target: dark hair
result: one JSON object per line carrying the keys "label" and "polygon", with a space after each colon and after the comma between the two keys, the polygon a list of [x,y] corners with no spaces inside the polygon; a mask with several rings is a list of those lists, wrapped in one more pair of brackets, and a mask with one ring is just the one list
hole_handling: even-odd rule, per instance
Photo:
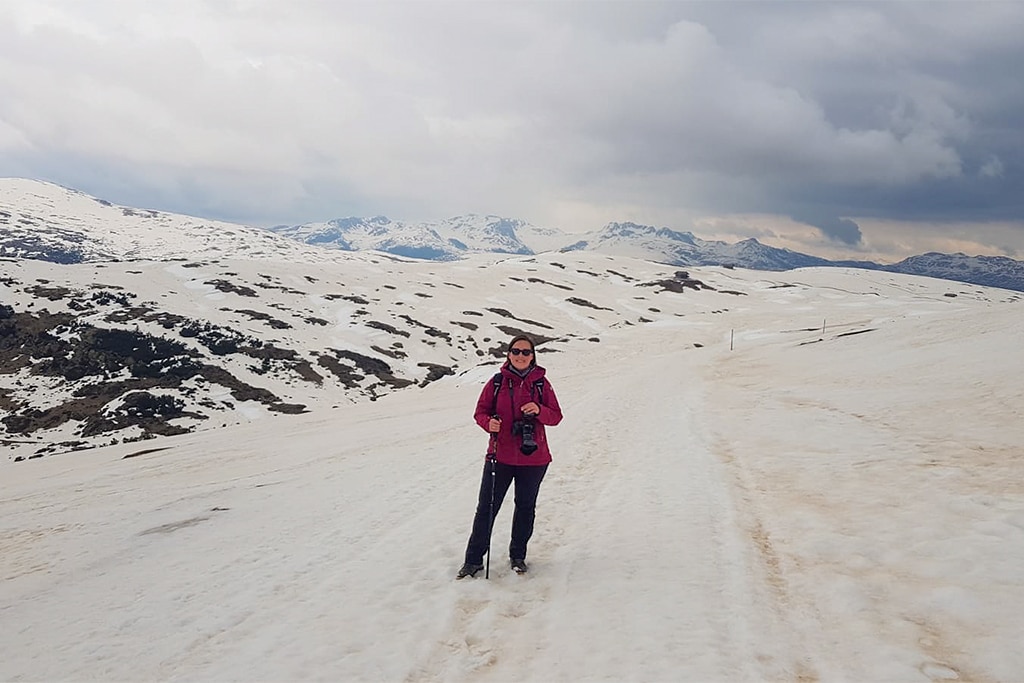
{"label": "dark hair", "polygon": [[506,350],[506,356],[513,347],[515,343],[521,341],[525,341],[529,343],[531,350],[536,350],[535,345],[533,341],[529,336],[525,335],[518,335],[511,340],[508,344]]}
{"label": "dark hair", "polygon": [[536,349],[533,339],[526,335],[519,335],[515,337],[508,343],[505,354],[507,358],[515,343],[522,341],[525,341],[529,343],[530,347],[534,352],[531,357],[530,364],[531,368],[537,364]]}

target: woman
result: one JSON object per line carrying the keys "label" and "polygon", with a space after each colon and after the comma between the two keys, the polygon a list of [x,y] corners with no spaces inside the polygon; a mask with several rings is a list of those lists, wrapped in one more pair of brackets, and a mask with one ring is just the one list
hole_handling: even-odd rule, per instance
{"label": "woman", "polygon": [[490,434],[490,444],[484,469],[472,531],[465,554],[465,562],[457,575],[458,579],[473,576],[482,569],[484,556],[489,550],[493,521],[511,484],[515,481],[514,508],[509,554],[511,568],[521,575],[528,570],[526,559],[528,542],[533,532],[537,494],[551,459],[544,427],[557,425],[563,417],[554,391],[545,377],[545,370],[536,364],[534,343],[528,336],[516,336],[509,344],[505,362],[499,374],[484,387],[476,404],[475,421]]}

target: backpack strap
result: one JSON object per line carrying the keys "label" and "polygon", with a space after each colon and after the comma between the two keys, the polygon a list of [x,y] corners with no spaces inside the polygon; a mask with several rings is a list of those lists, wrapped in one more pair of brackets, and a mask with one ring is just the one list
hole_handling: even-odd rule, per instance
{"label": "backpack strap", "polygon": [[543,394],[544,378],[542,377],[534,381],[531,388],[531,399],[534,399],[534,395],[536,395],[535,402],[539,405],[543,405]]}

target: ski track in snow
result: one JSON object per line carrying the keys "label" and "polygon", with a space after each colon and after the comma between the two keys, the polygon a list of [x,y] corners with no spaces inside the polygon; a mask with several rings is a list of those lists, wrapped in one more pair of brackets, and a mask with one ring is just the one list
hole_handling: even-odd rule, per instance
{"label": "ski track in snow", "polygon": [[[512,490],[496,520],[490,579],[454,580],[471,521],[482,457],[445,452],[451,442],[485,443],[468,419],[470,401],[438,408],[429,397],[403,405],[404,415],[388,414],[389,400],[354,409],[357,421],[374,420],[391,439],[372,444],[366,430],[338,430],[339,444],[332,453],[292,453],[288,437],[252,427],[253,437],[209,451],[198,437],[184,437],[172,448],[124,462],[112,460],[97,470],[61,469],[61,465],[85,464],[90,457],[48,461],[58,479],[38,480],[36,498],[50,497],[55,486],[73,491],[48,514],[62,533],[39,529],[51,566],[0,611],[6,624],[26,624],[20,637],[45,638],[48,623],[59,623],[69,638],[44,650],[5,655],[0,677],[6,679],[362,679],[422,681],[504,680],[512,670],[525,680],[581,680],[748,679],[793,670],[792,663],[753,646],[763,625],[749,571],[754,562],[738,528],[724,468],[701,433],[701,398],[694,366],[681,353],[641,374],[629,372],[631,348],[625,335],[620,344],[608,343],[590,360],[598,370],[568,382],[552,377],[568,418],[550,432],[556,457],[541,490],[529,575],[515,576],[506,564]],[[416,417],[434,427],[403,435],[401,422]],[[329,417],[307,418],[306,432],[333,428]],[[66,603],[88,603],[70,622],[63,616]],[[353,613],[373,621],[364,628],[344,616]],[[624,416],[625,407],[643,404],[652,408]],[[264,658],[266,643],[274,643],[275,657]],[[567,652],[561,632],[575,633]],[[293,515],[289,505],[298,499],[305,507]]]}
{"label": "ski track in snow", "polygon": [[[737,528],[724,470],[701,437],[699,413],[702,402],[692,365],[673,358],[647,375],[624,372],[630,351],[626,340],[619,346],[609,345],[594,364],[608,370],[587,377],[603,391],[574,397],[568,409],[575,418],[556,428],[566,432],[550,438],[560,445],[541,491],[535,540],[531,543],[531,573],[524,577],[513,576],[504,561],[510,518],[504,506],[495,526],[491,582],[475,579],[458,582],[453,608],[441,619],[443,627],[420,663],[405,676],[410,681],[504,680],[512,670],[525,680],[741,680],[794,670],[789,662],[774,662],[771,653],[754,651],[750,631],[760,629],[747,574],[751,559]],[[624,406],[650,405],[650,396],[668,398],[624,420]],[[558,634],[572,631],[578,651],[567,652]]]}

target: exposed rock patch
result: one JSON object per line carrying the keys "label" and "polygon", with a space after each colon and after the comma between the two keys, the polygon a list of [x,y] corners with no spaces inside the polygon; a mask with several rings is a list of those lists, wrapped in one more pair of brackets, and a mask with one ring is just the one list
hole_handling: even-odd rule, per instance
{"label": "exposed rock patch", "polygon": [[538,327],[546,329],[552,329],[551,326],[535,321],[519,318],[515,316],[510,312],[508,310],[500,308],[487,308],[486,310],[506,318]]}
{"label": "exposed rock patch", "polygon": [[246,286],[236,284],[226,280],[217,279],[204,282],[205,284],[214,286],[217,290],[226,293],[234,293],[241,296],[252,297],[258,297],[256,290]]}
{"label": "exposed rock patch", "polygon": [[640,284],[639,286],[648,287],[662,287],[658,292],[669,291],[679,293],[683,292],[687,289],[691,289],[695,291],[706,290],[716,291],[715,289],[699,280],[690,277],[689,273],[685,271],[677,271],[672,279],[664,279]]}
{"label": "exposed rock patch", "polygon": [[601,307],[596,305],[589,301],[581,298],[575,297],[571,297],[565,300],[568,302],[580,306],[592,308],[596,310],[601,310],[612,311],[613,309],[605,307]]}

